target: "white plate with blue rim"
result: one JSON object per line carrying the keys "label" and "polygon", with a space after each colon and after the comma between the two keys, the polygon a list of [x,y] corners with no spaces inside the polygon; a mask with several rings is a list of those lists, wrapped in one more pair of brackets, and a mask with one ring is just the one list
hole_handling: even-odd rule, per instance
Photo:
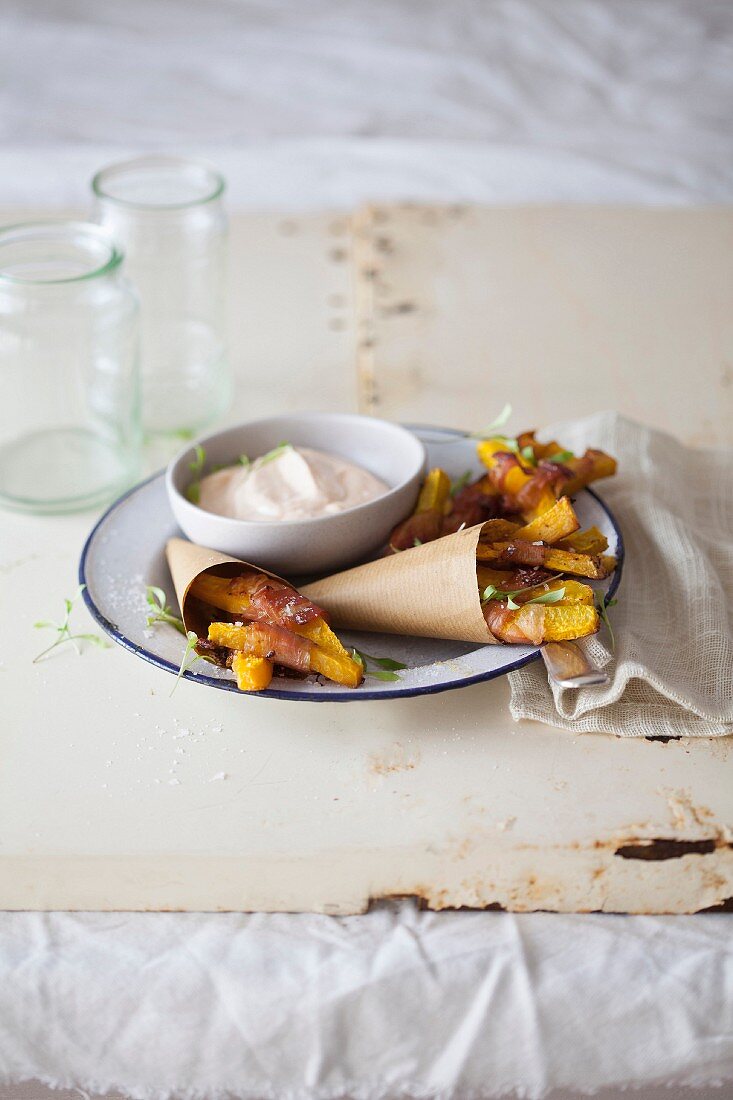
{"label": "white plate with blue rim", "polygon": [[[86,605],[98,624],[112,639],[134,655],[174,675],[178,675],[186,643],[175,627],[162,623],[148,626],[147,587],[163,588],[172,607],[177,606],[164,550],[168,538],[181,535],[168,504],[163,471],[130,490],[110,507],[91,531],[80,558],[79,577]],[[345,645],[406,666],[387,680],[368,676],[357,690],[318,680],[276,678],[260,697],[311,702],[353,702],[424,695],[459,688],[507,674],[541,657],[538,646],[486,645],[374,633],[338,631]],[[475,442],[449,429],[410,426],[427,447],[429,467],[442,466],[454,479],[469,471],[476,477],[484,471],[476,455]],[[617,569],[607,580],[591,583],[600,596],[610,601],[620,583],[624,552],[622,534],[612,513],[597,493],[586,488],[573,499],[582,528],[595,525],[608,538],[609,552],[618,558]],[[207,688],[238,691],[231,672],[198,659],[183,676]]]}

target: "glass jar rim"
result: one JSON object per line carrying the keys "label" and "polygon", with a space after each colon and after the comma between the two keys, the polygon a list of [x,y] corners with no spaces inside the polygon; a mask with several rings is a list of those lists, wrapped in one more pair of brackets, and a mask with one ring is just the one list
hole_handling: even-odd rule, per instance
{"label": "glass jar rim", "polygon": [[[124,256],[106,229],[93,223],[69,220],[49,219],[30,222],[23,222],[0,227],[0,283],[21,286],[48,286],[84,282],[112,273],[121,265]],[[3,250],[8,246],[39,241],[79,243],[88,247],[93,243],[97,248],[101,247],[105,251],[102,260],[83,272],[51,278],[35,277],[13,274],[3,269]]]}
{"label": "glass jar rim", "polygon": [[[203,158],[193,158],[170,155],[147,155],[113,163],[103,168],[94,175],[91,182],[92,190],[98,198],[124,207],[141,211],[159,212],[180,210],[204,205],[214,201],[222,195],[226,186],[226,182],[222,174],[211,164]],[[113,181],[136,171],[156,170],[177,169],[190,172],[197,171],[208,178],[210,186],[202,195],[192,199],[160,203],[140,201],[123,197],[108,189],[108,184]]]}

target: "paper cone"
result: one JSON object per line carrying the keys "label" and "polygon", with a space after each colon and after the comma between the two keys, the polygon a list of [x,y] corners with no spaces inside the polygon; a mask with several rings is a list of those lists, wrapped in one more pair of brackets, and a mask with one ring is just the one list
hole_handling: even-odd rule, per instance
{"label": "paper cone", "polygon": [[242,567],[270,576],[278,580],[284,579],[257,565],[233,558],[216,551],[179,538],[171,538],[166,545],[166,554],[185,628],[203,638],[207,637],[209,620],[198,612],[194,602],[188,599],[189,591],[195,579],[203,573],[211,571],[217,576],[232,577],[242,572]]}
{"label": "paper cone", "polygon": [[305,586],[300,592],[328,611],[334,627],[339,628],[429,637],[486,644],[497,643],[484,621],[476,577],[476,549],[482,525],[471,528],[343,572]]}

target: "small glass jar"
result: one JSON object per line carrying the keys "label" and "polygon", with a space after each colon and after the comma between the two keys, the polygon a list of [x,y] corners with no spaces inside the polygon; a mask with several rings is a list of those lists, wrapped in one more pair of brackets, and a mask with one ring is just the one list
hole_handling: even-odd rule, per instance
{"label": "small glass jar", "polygon": [[122,274],[122,255],[107,233],[97,225],[73,222],[44,222],[0,228],[0,504],[17,510],[65,513],[100,506],[128,486],[137,475],[140,456],[139,337],[137,296]]}
{"label": "small glass jar", "polygon": [[228,405],[230,394],[226,350],[226,291],[227,223],[222,200],[225,180],[205,162],[169,156],[148,156],[106,167],[91,181],[95,197],[94,218],[106,227],[125,252],[126,269],[141,299],[143,422],[146,432],[193,436],[221,415]]}

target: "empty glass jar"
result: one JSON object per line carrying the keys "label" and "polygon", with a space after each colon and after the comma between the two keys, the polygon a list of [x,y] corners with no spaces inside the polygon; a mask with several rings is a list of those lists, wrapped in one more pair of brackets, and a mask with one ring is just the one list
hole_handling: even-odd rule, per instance
{"label": "empty glass jar", "polygon": [[129,485],[137,474],[140,451],[138,302],[133,290],[122,274],[122,254],[99,225],[70,222],[42,222],[0,228],[0,504],[19,510],[50,512],[74,511],[101,505]]}
{"label": "empty glass jar", "polygon": [[127,271],[141,298],[143,414],[144,428],[151,433],[196,434],[220,415],[228,404],[229,388],[225,341],[225,322],[227,224],[222,201],[224,179],[207,163],[168,156],[148,156],[106,167],[91,182],[95,196],[95,219],[106,227],[125,252]]}

